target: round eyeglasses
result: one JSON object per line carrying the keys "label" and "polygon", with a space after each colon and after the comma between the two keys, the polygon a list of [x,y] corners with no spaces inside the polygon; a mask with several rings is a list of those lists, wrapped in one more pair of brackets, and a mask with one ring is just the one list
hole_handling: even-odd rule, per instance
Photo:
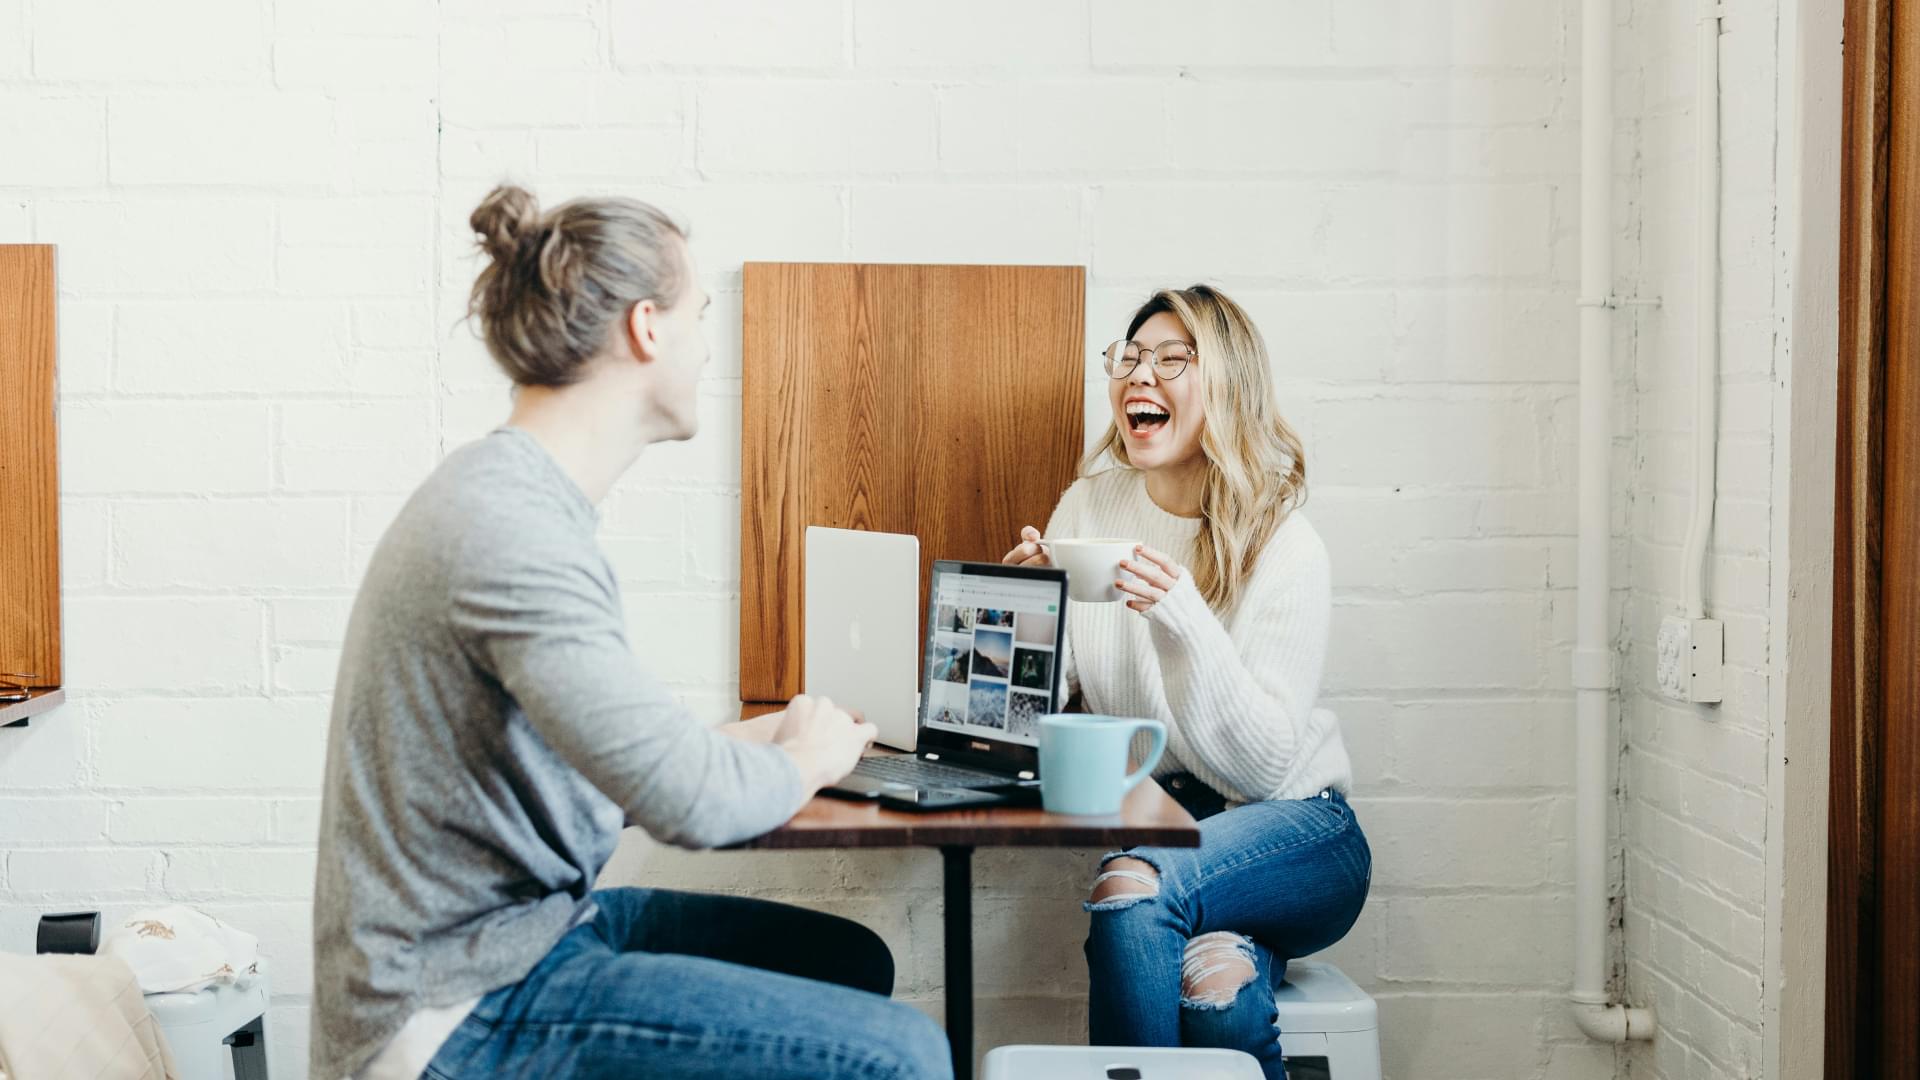
{"label": "round eyeglasses", "polygon": [[1197,357],[1195,348],[1184,341],[1170,340],[1150,348],[1130,339],[1111,343],[1102,353],[1103,368],[1112,379],[1124,379],[1131,375],[1143,360],[1150,364],[1157,379],[1166,381],[1178,378]]}

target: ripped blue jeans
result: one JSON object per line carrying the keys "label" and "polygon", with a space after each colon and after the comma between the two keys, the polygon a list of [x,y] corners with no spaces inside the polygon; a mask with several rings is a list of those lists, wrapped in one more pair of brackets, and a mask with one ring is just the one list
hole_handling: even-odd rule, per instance
{"label": "ripped blue jeans", "polygon": [[[1285,1080],[1272,990],[1283,980],[1287,960],[1310,955],[1339,941],[1356,921],[1368,894],[1371,852],[1356,817],[1341,793],[1327,791],[1314,798],[1256,803],[1218,812],[1200,821],[1200,848],[1143,847],[1107,855],[1101,867],[1125,855],[1150,864],[1157,873],[1126,881],[1123,889],[1140,894],[1086,904],[1092,922],[1086,948],[1090,981],[1090,1041],[1096,1045],[1216,1047],[1243,1050],[1258,1059],[1269,1080]],[[1232,968],[1244,972],[1250,963],[1253,977],[1228,994],[1183,995],[1183,979]],[[1169,790],[1178,799],[1199,782],[1184,776],[1181,790]],[[1204,808],[1188,803],[1198,817]]]}

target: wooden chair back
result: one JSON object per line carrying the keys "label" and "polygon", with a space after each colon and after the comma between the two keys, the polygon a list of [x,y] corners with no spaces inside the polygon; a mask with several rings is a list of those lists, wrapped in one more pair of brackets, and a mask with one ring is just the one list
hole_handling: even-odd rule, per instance
{"label": "wooden chair back", "polygon": [[743,703],[782,703],[803,690],[803,536],[808,525],[914,534],[920,539],[922,600],[933,559],[995,561],[1015,543],[1021,525],[1042,526],[1074,474],[1083,446],[1085,277],[1083,267],[748,263],[744,268],[744,305],[740,690]]}
{"label": "wooden chair back", "polygon": [[35,675],[21,682],[33,687],[58,687],[62,684],[57,455],[55,416],[56,301],[55,250],[51,244],[0,245],[0,672]]}

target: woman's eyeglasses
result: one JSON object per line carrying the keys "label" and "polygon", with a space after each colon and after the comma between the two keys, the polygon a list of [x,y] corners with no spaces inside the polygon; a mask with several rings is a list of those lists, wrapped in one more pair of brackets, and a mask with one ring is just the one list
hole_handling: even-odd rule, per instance
{"label": "woman's eyeglasses", "polygon": [[1130,376],[1142,361],[1149,363],[1158,379],[1165,381],[1178,378],[1197,357],[1196,350],[1186,342],[1175,340],[1166,341],[1155,347],[1149,348],[1136,341],[1122,340],[1111,344],[1102,352],[1103,366],[1110,378],[1121,379]]}
{"label": "woman's eyeglasses", "polygon": [[26,700],[31,696],[32,688],[28,686],[25,681],[38,677],[29,673],[0,673],[0,703],[18,702]]}

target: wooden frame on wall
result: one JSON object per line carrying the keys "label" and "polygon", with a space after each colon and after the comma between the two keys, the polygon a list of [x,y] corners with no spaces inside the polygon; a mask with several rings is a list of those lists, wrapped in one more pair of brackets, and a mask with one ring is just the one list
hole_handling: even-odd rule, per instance
{"label": "wooden frame on wall", "polygon": [[1847,0],[1844,31],[1840,281],[1827,955],[1826,1080],[1866,1080],[1920,1075],[1920,251],[1920,0]]}
{"label": "wooden frame on wall", "polygon": [[56,403],[56,300],[55,248],[51,245],[0,245],[0,673],[25,674],[33,695],[23,702],[0,702],[0,725],[13,726],[63,700],[61,640]]}

